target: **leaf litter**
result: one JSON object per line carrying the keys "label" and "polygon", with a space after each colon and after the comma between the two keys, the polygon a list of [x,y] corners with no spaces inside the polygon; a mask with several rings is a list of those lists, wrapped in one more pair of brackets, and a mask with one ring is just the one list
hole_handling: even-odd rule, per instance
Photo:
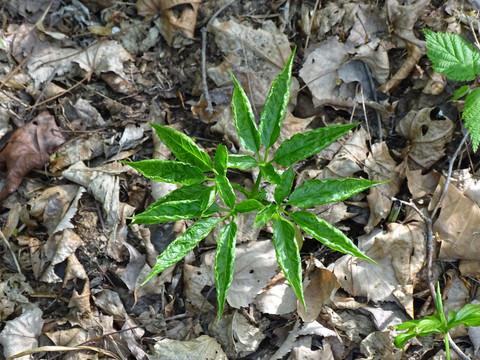
{"label": "leaf litter", "polygon": [[[209,113],[201,73],[200,31],[224,2],[141,0],[135,4],[81,1],[70,4],[16,0],[3,9],[5,25],[0,32],[0,134],[14,133],[1,139],[0,161],[7,172],[2,190],[0,284],[0,350],[6,358],[27,350],[46,356],[44,341],[65,359],[73,356],[64,348],[77,349],[76,358],[86,358],[91,351],[117,358],[154,359],[324,358],[343,359],[356,352],[367,358],[401,358],[402,351],[393,347],[393,333],[388,326],[433,312],[426,285],[427,271],[425,224],[413,210],[403,206],[395,216],[395,198],[413,200],[421,213],[429,214],[440,199],[447,162],[461,136],[456,104],[446,102],[454,90],[432,71],[426,57],[421,28],[468,33],[468,22],[477,9],[453,0],[437,7],[426,0],[408,4],[393,0],[377,6],[364,2],[327,2],[318,7],[311,2],[233,2],[220,13],[207,30],[206,73],[214,112]],[[354,177],[392,181],[343,202],[312,208],[311,212],[339,226],[379,265],[331,252],[306,235],[301,251],[307,312],[303,310],[277,265],[271,239],[271,223],[256,229],[248,217],[239,222],[234,279],[221,322],[216,325],[213,270],[215,235],[205,240],[181,262],[140,288],[159,255],[173,239],[191,225],[188,221],[149,226],[129,224],[127,219],[176,187],[147,181],[137,172],[118,163],[123,159],[170,159],[173,155],[150,131],[147,121],[173,127],[193,137],[209,155],[220,141],[233,153],[241,151],[229,104],[232,91],[230,68],[251,98],[257,118],[273,78],[283,67],[295,43],[300,50],[295,60],[291,100],[280,138],[322,126],[360,121],[364,124],[297,168],[295,187],[310,179]],[[478,211],[477,157],[465,148],[433,224],[437,251],[433,267],[434,279],[443,282],[445,308],[454,310],[480,299],[475,284],[479,280],[476,218]],[[478,334],[472,329],[460,329],[451,336],[464,336],[463,351],[479,356]],[[423,337],[416,347],[418,354],[443,354],[439,341]],[[256,175],[244,170],[228,175],[243,183],[254,181]]]}

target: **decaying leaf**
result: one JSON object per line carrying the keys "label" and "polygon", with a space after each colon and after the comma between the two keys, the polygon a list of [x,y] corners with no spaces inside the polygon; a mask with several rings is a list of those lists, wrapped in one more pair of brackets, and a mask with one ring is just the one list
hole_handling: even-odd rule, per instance
{"label": "decaying leaf", "polygon": [[[181,0],[138,0],[135,5],[139,14],[139,15],[148,16],[155,15],[161,12],[162,24],[161,32],[169,45],[171,46],[178,31],[188,38],[193,38],[196,24],[198,9],[202,0],[191,0],[187,1]],[[178,16],[177,14],[177,9],[180,8]]]}
{"label": "decaying leaf", "polygon": [[[446,260],[478,260],[480,256],[480,251],[477,245],[480,239],[480,235],[478,231],[478,225],[480,222],[480,209],[478,203],[472,199],[454,185],[450,184],[448,187],[445,198],[443,200],[440,215],[433,225],[433,231],[438,234],[441,243],[439,255],[439,259]],[[436,193],[440,192],[440,188],[445,183],[445,179],[442,177],[438,186]]]}
{"label": "decaying leaf", "polygon": [[304,310],[300,303],[297,306],[298,313],[304,322],[308,323],[316,320],[324,305],[329,303],[331,299],[340,286],[334,274],[320,263],[315,262],[315,264],[312,264],[311,269],[307,275],[304,284],[304,294],[307,307],[307,311]]}
{"label": "decaying leaf", "polygon": [[334,272],[343,289],[355,296],[365,296],[375,302],[382,301],[389,301],[396,298],[413,318],[413,286],[417,275],[423,266],[425,259],[425,252],[424,225],[418,222],[412,222],[407,224],[390,223],[385,232],[379,229],[375,229],[368,234],[359,238],[359,248],[372,258],[376,260],[378,264],[356,259],[350,256],[344,256],[335,262]]}
{"label": "decaying leaf", "polygon": [[149,356],[150,360],[170,359],[185,360],[193,359],[194,358],[200,360],[226,360],[227,358],[220,345],[216,340],[216,339],[206,335],[203,335],[198,338],[186,341],[180,341],[168,339],[163,339],[157,342],[154,346],[153,354]]}
{"label": "decaying leaf", "polygon": [[12,356],[26,350],[34,348],[38,346],[38,338],[42,333],[42,329],[44,322],[42,318],[43,312],[38,307],[27,311],[26,311],[21,315],[12,320],[6,322],[5,326],[0,333],[0,342],[3,346],[3,352],[6,357]]}
{"label": "decaying leaf", "polygon": [[55,122],[54,117],[47,112],[43,112],[31,121],[14,132],[8,141],[6,146],[0,153],[0,170],[7,170],[7,175],[5,184],[0,193],[0,203],[10,194],[17,189],[26,175],[33,169],[41,169],[49,159],[50,155],[62,144],[66,141]]}
{"label": "decaying leaf", "polygon": [[402,170],[402,165],[397,166],[396,162],[392,158],[389,153],[388,148],[385,142],[372,144],[371,152],[365,161],[365,171],[369,176],[369,180],[376,181],[381,181],[390,180],[388,183],[382,184],[377,187],[370,189],[367,199],[371,210],[369,219],[365,229],[368,234],[382,219],[385,220],[390,212],[392,201],[386,196],[396,196],[399,190],[405,176]]}
{"label": "decaying leaf", "polygon": [[431,113],[434,108],[424,108],[418,111],[412,110],[397,124],[396,131],[407,139],[411,147],[408,152],[409,164],[409,169],[414,170],[421,168],[428,168],[444,156],[445,152],[445,144],[451,140],[454,128],[453,122],[447,118],[443,120],[431,120]]}

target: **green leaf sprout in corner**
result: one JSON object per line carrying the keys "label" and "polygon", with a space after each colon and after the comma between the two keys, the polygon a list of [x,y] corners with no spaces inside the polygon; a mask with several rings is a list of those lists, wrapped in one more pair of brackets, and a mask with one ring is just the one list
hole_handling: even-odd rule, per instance
{"label": "green leaf sprout in corner", "polygon": [[452,310],[449,313],[445,318],[439,284],[437,282],[436,295],[436,304],[437,312],[433,315],[425,317],[421,319],[408,321],[395,326],[395,330],[402,331],[406,330],[405,332],[396,336],[394,342],[395,346],[402,349],[406,342],[412,338],[417,336],[424,337],[434,334],[443,334],[446,353],[446,359],[450,360],[450,350],[448,336],[448,332],[454,327],[462,324],[467,327],[472,326],[480,326],[480,305],[467,304],[457,312]]}
{"label": "green leaf sprout in corner", "polygon": [[[432,61],[434,70],[444,75],[449,79],[457,81],[473,81],[480,72],[480,52],[471,44],[467,42],[458,35],[447,33],[439,33],[424,29],[424,32],[427,43],[427,56]],[[455,92],[452,100],[457,100],[466,95],[465,104],[462,114],[466,127],[470,134],[473,149],[476,153],[480,142],[480,89],[475,86],[470,87],[468,86],[462,86]]]}
{"label": "green leaf sprout in corner", "polygon": [[[236,218],[246,213],[256,213],[254,226],[261,227],[269,221],[273,222],[273,243],[278,263],[298,299],[305,306],[302,283],[302,263],[299,251],[303,243],[301,230],[320,242],[336,251],[373,261],[359,250],[352,241],[339,230],[305,209],[314,206],[344,200],[373,186],[383,183],[360,179],[339,179],[311,180],[292,190],[295,176],[294,164],[320,152],[356,126],[357,124],[338,125],[325,127],[295,135],[281,143],[274,154],[267,155],[278,139],[289,101],[291,76],[295,50],[289,58],[283,70],[273,82],[261,114],[258,128],[249,99],[235,76],[231,74],[235,88],[232,98],[233,119],[242,147],[252,155],[229,155],[226,146],[219,144],[212,158],[190,138],[182,133],[169,127],[151,124],[158,136],[176,157],[177,161],[153,160],[126,163],[151,180],[178,184],[182,186],[154,202],[143,212],[133,217],[133,224],[153,224],[184,219],[195,219],[195,223],[176,239],[158,256],[156,264],[145,282],[179,261],[216,227],[221,225],[214,264],[219,319],[223,312],[228,291],[234,279],[235,255],[237,229]],[[229,179],[229,169],[245,169],[257,168],[258,176],[252,189],[247,189]],[[262,181],[273,185],[274,190],[270,197],[261,187]],[[289,213],[291,206],[296,206],[297,211]],[[279,166],[286,170],[280,171]]]}

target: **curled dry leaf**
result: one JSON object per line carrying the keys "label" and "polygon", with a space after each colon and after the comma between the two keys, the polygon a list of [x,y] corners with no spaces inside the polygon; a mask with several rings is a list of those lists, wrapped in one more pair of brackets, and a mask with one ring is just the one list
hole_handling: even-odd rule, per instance
{"label": "curled dry leaf", "polygon": [[7,175],[5,184],[0,193],[0,203],[10,194],[17,189],[26,175],[33,169],[41,169],[49,159],[49,156],[61,145],[66,141],[55,122],[54,117],[47,112],[43,112],[31,121],[14,132],[3,149],[0,153],[0,170],[7,169]]}
{"label": "curled dry leaf", "polygon": [[[149,16],[162,12],[162,27],[161,32],[169,45],[171,46],[174,40],[177,31],[178,31],[188,38],[193,38],[196,24],[197,13],[201,0],[192,0],[188,1],[178,0],[138,0],[135,5],[139,14],[138,15]],[[173,8],[177,8],[178,12]]]}

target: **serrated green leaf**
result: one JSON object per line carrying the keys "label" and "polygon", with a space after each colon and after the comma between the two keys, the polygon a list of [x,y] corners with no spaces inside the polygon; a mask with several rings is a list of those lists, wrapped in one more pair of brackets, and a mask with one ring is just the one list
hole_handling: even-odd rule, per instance
{"label": "serrated green leaf", "polygon": [[277,208],[276,204],[272,203],[271,203],[258,212],[255,218],[254,223],[254,227],[260,227],[266,224],[273,216],[273,215],[277,213]]}
{"label": "serrated green leaf", "polygon": [[294,49],[283,70],[276,78],[273,83],[268,94],[264,107],[261,113],[260,122],[260,135],[262,144],[268,149],[270,147],[276,142],[280,134],[280,129],[285,116],[290,97],[290,91],[291,75],[293,60],[295,53],[295,49]]}
{"label": "serrated green leaf", "polygon": [[229,154],[228,159],[228,167],[231,168],[235,168],[243,170],[246,170],[253,167],[258,166],[258,163],[256,159],[249,155],[248,155]]}
{"label": "serrated green leaf", "polygon": [[323,127],[308,132],[297,134],[284,141],[277,150],[275,154],[274,161],[278,164],[284,166],[289,166],[299,161],[316,154],[330,145],[347,132],[355,127],[358,123],[352,124],[335,125],[331,126]]}
{"label": "serrated green leaf", "polygon": [[345,200],[356,194],[369,188],[386,182],[377,182],[364,179],[348,178],[344,178],[342,179],[329,179],[319,180],[315,179],[307,181],[302,185],[294,190],[290,196],[287,204],[305,208],[340,201]]}
{"label": "serrated green leaf", "polygon": [[257,128],[251,104],[243,89],[233,74],[232,72],[231,74],[235,87],[231,102],[235,126],[238,134],[241,145],[247,150],[256,153],[259,151],[260,145],[260,134]]}
{"label": "serrated green leaf", "polygon": [[215,187],[210,187],[200,184],[188,185],[175,190],[163,197],[159,199],[148,207],[144,212],[132,217],[135,224],[155,224],[183,219],[188,219],[208,216],[220,209],[214,202],[215,196]]}
{"label": "serrated green leaf", "polygon": [[311,213],[303,211],[297,211],[291,214],[290,214],[293,221],[308,234],[326,246],[334,250],[346,254],[364,259],[375,263],[376,262],[359,250],[353,242],[338,229],[324,220],[319,218]]}
{"label": "serrated green leaf", "polygon": [[214,158],[214,168],[216,172],[220,175],[225,176],[227,172],[228,154],[227,149],[223,144],[219,144],[217,147]]}
{"label": "serrated green leaf", "polygon": [[215,174],[215,179],[222,201],[230,208],[234,208],[235,204],[236,197],[231,184],[227,177],[221,175]]}
{"label": "serrated green leaf", "polygon": [[463,85],[465,86],[462,86],[454,92],[452,99],[449,101],[454,101],[459,99],[464,96],[469,92],[470,88],[468,85]]}
{"label": "serrated green leaf", "polygon": [[190,164],[199,168],[204,172],[211,171],[213,170],[212,161],[207,153],[199,148],[191,138],[184,134],[174,129],[152,123],[149,124],[155,129],[158,136],[171,151],[179,161]]}
{"label": "serrated green leaf", "polygon": [[215,274],[216,288],[218,308],[218,315],[217,319],[219,320],[223,312],[227,293],[233,279],[235,260],[235,250],[237,227],[236,223],[233,221],[222,228],[219,236],[215,258],[214,272]]}
{"label": "serrated green leaf", "polygon": [[134,162],[121,161],[123,163],[130,166],[138,171],[146,177],[154,181],[186,185],[190,185],[203,182],[206,178],[201,169],[197,167],[177,161],[172,161],[157,159],[151,159]]}
{"label": "serrated green leaf", "polygon": [[434,70],[444,75],[451,80],[462,81],[467,81],[474,80],[476,75],[480,73],[480,54],[473,45],[467,42],[458,35],[449,33],[439,33],[424,29],[425,37],[427,41],[427,56],[432,61]]}
{"label": "serrated green leaf", "polygon": [[285,276],[297,297],[301,302],[305,310],[306,308],[305,300],[303,296],[301,260],[297,243],[295,237],[295,232],[294,228],[290,222],[282,217],[278,217],[273,223],[273,240],[277,261]]}
{"label": "serrated green leaf", "polygon": [[272,184],[279,184],[281,181],[281,177],[280,175],[275,168],[271,163],[266,163],[268,164],[262,165],[260,166],[260,170],[262,175],[266,180]]}
{"label": "serrated green leaf", "polygon": [[143,285],[154,276],[160,273],[166,269],[172,266],[185,257],[189,252],[193,250],[198,243],[207,236],[218,223],[220,219],[211,217],[204,219],[198,220],[193,226],[189,228],[180,236],[173,241],[158,257],[155,265],[152,271],[142,284]]}
{"label": "serrated green leaf", "polygon": [[289,195],[293,184],[295,174],[292,167],[289,167],[288,169],[283,172],[280,178],[280,181],[276,187],[274,193],[274,198],[278,205],[279,204]]}
{"label": "serrated green leaf", "polygon": [[463,323],[466,327],[473,326],[480,326],[480,305],[467,304],[457,312],[452,310],[448,313],[447,330],[448,330]]}
{"label": "serrated green leaf", "polygon": [[249,213],[255,211],[261,210],[265,207],[262,203],[255,199],[247,199],[235,205],[235,210],[239,213]]}
{"label": "serrated green leaf", "polygon": [[474,152],[478,151],[478,147],[480,142],[480,88],[476,88],[466,96],[465,105],[462,113],[462,117],[465,121],[465,125],[469,132],[471,137],[472,145]]}

